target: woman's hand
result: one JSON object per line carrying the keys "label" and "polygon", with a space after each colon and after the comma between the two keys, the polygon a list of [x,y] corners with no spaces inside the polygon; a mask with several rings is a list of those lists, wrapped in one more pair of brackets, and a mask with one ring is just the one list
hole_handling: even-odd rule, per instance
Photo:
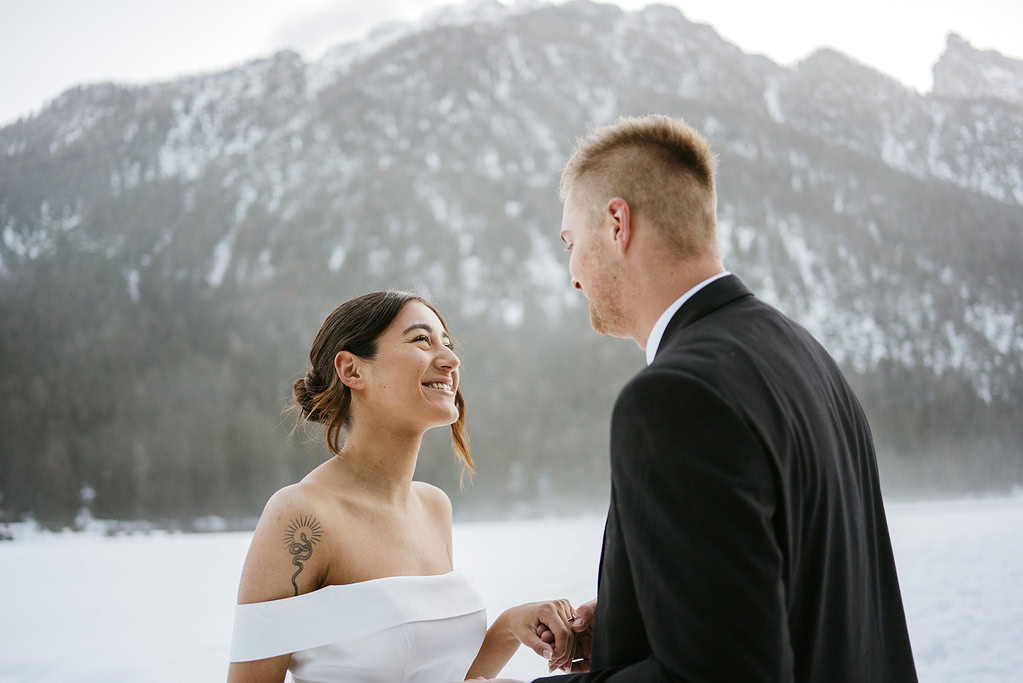
{"label": "woman's hand", "polygon": [[[553,670],[569,663],[573,654],[576,634],[570,626],[575,617],[575,610],[567,600],[555,600],[523,604],[505,611],[499,618],[504,620],[505,626],[517,640],[548,660]],[[548,642],[537,635],[548,630],[553,636],[553,643]]]}
{"label": "woman's hand", "polygon": [[[585,672],[590,671],[590,664],[597,598],[579,606],[575,611],[576,618],[570,626],[576,635],[574,649],[569,663],[560,669],[566,673]],[[538,628],[537,633],[544,642],[550,643],[554,641],[554,634],[541,624]],[[556,667],[550,666],[549,670],[552,674]]]}
{"label": "woman's hand", "polygon": [[[465,680],[489,680],[498,675],[522,643],[556,666],[562,666],[570,662],[575,646],[576,635],[570,625],[576,613],[566,599],[525,604],[510,608],[501,613],[489,627],[475,659],[467,672]],[[544,640],[539,636],[544,633]]]}

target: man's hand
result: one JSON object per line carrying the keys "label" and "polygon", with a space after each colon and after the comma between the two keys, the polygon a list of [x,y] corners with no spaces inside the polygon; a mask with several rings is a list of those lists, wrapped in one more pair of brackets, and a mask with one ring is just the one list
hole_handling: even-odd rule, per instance
{"label": "man's hand", "polygon": [[[531,649],[557,668],[569,663],[574,649],[576,634],[572,628],[574,611],[568,600],[553,600],[526,604],[511,608],[502,613],[498,618],[514,638]],[[550,640],[542,640],[538,635],[543,630],[550,633]]]}
{"label": "man's hand", "polygon": [[[589,671],[592,647],[593,628],[597,603],[597,598],[576,607],[576,617],[570,626],[576,634],[572,655],[568,663],[560,667],[549,665],[549,672],[553,672],[557,667],[567,673]],[[550,643],[554,642],[554,634],[541,623],[537,628],[537,633],[543,642]]]}

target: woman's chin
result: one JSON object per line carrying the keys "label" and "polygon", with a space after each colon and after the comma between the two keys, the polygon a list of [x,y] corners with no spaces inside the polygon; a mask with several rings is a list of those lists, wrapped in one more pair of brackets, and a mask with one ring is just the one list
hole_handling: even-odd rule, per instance
{"label": "woman's chin", "polygon": [[456,422],[458,418],[458,413],[457,408],[452,407],[452,411],[447,415],[438,415],[435,421],[434,420],[431,428],[436,427],[443,427],[448,426]]}
{"label": "woman's chin", "polygon": [[453,404],[449,407],[439,404],[435,404],[416,412],[415,416],[405,413],[406,423],[410,425],[418,425],[418,428],[427,431],[439,427],[446,427],[456,422],[458,418],[458,410]]}
{"label": "woman's chin", "polygon": [[437,426],[449,426],[453,424],[457,421],[458,417],[457,409],[453,410],[453,414],[445,418],[445,420]]}

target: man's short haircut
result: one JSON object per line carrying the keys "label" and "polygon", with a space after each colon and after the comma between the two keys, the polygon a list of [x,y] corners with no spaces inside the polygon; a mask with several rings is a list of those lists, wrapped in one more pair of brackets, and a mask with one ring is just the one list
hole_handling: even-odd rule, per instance
{"label": "man's short haircut", "polygon": [[576,204],[603,215],[607,202],[616,196],[626,200],[633,215],[642,215],[659,231],[681,258],[718,255],[714,177],[715,158],[706,140],[685,122],[661,115],[651,115],[643,117],[622,117],[612,124],[594,130],[584,138],[579,138],[576,150],[563,172],[560,185],[561,200],[565,201],[571,191]]}

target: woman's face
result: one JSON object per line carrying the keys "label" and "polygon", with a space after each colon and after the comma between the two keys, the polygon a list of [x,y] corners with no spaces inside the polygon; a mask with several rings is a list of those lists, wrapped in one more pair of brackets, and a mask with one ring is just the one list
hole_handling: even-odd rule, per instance
{"label": "woman's face", "polygon": [[437,315],[428,307],[417,301],[409,301],[377,341],[377,357],[367,365],[367,381],[364,395],[367,405],[397,419],[425,429],[436,426],[452,424],[459,418],[454,396],[459,384],[459,360],[451,348],[451,341]]}

